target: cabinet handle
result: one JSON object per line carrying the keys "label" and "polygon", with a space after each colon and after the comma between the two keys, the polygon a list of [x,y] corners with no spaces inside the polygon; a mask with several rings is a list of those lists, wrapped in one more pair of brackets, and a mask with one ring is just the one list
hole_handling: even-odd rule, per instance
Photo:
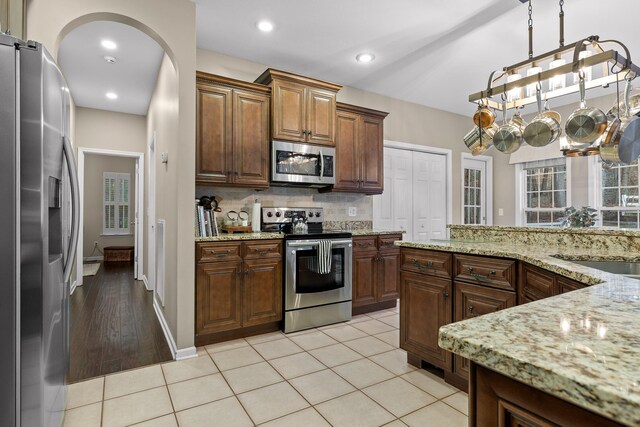
{"label": "cabinet handle", "polygon": [[420,269],[431,269],[433,265],[433,261],[429,260],[424,263],[420,263],[416,258],[411,259],[411,263]]}
{"label": "cabinet handle", "polygon": [[449,297],[449,293],[445,290],[443,294],[444,299],[447,299]]}
{"label": "cabinet handle", "polygon": [[224,257],[230,254],[231,252],[231,250],[226,250],[225,252],[217,253],[213,254],[217,257]]}
{"label": "cabinet handle", "polygon": [[303,130],[302,134],[303,132],[303,135],[307,135],[307,130]]}
{"label": "cabinet handle", "polygon": [[308,132],[309,137],[312,137],[312,133],[313,132],[309,131]]}
{"label": "cabinet handle", "polygon": [[271,249],[262,250],[256,249],[253,250],[258,253],[260,255],[265,255],[269,253],[270,251],[271,253]]}

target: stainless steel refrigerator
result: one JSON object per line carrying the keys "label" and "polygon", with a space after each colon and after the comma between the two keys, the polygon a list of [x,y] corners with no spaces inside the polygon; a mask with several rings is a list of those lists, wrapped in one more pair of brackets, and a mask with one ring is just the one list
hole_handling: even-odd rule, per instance
{"label": "stainless steel refrigerator", "polygon": [[65,376],[68,368],[69,282],[76,250],[78,227],[78,189],[73,152],[69,141],[70,97],[67,85],[53,58],[39,43],[25,42],[0,33],[0,237],[0,271],[2,278],[0,295],[0,426],[59,426],[63,418],[66,396]]}

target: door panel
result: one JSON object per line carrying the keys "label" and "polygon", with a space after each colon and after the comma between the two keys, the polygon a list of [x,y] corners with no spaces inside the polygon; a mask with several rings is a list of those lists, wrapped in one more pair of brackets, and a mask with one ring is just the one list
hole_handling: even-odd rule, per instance
{"label": "door panel", "polygon": [[333,189],[348,190],[355,190],[359,189],[360,170],[359,166],[360,160],[357,153],[360,131],[359,126],[360,120],[357,114],[342,111],[338,111],[336,122],[336,182]]}
{"label": "door panel", "polygon": [[307,136],[307,141],[311,143],[333,146],[335,145],[335,123],[336,101],[336,94],[332,92],[313,88],[306,88],[307,106],[306,112],[307,116],[307,123],[306,130],[310,132]]}
{"label": "door panel", "polygon": [[[462,283],[458,281],[454,282],[455,292],[455,306],[454,321],[459,321],[498,311],[507,308],[516,306],[516,293],[508,291],[493,289],[481,286]],[[454,358],[454,373],[467,380],[469,376],[469,360],[456,355]]]}
{"label": "door panel", "polygon": [[411,273],[401,272],[400,277],[401,310],[400,337],[400,347],[408,352],[418,356],[422,359],[446,370],[451,369],[451,353],[442,349],[438,345],[438,332],[440,327],[452,322],[451,285],[450,280]]}
{"label": "door panel", "polygon": [[273,321],[278,321],[282,319],[282,263],[281,259],[246,259],[244,263],[245,270],[243,276],[243,307],[244,311],[243,316],[243,327],[251,326]]}
{"label": "door panel", "polygon": [[269,187],[269,161],[270,157],[269,146],[269,96],[237,90],[235,89],[233,102],[234,108],[234,125],[233,146],[235,175],[232,180],[236,184],[252,185],[258,187]]}
{"label": "door panel", "polygon": [[369,194],[380,193],[383,189],[383,148],[380,143],[383,139],[383,120],[375,117],[363,116],[362,121],[362,138],[360,142],[361,146],[359,153],[362,158],[361,187],[363,191]]}
{"label": "door panel", "polygon": [[235,262],[223,262],[203,264],[197,264],[196,269],[196,335],[202,335],[239,328],[242,326],[241,283],[242,264],[239,260]]}
{"label": "door panel", "polygon": [[374,251],[353,251],[353,288],[352,303],[353,307],[376,303],[376,295],[377,253],[374,246]]}
{"label": "door panel", "polygon": [[405,240],[413,241],[413,224],[412,220],[413,204],[413,182],[412,177],[413,173],[412,152],[404,150],[389,149],[392,172],[392,183],[390,187],[391,191],[391,199],[393,218],[393,229],[405,231]]}
{"label": "door panel", "polygon": [[302,133],[305,129],[305,104],[304,100],[305,92],[305,86],[290,82],[282,82],[278,81],[273,84],[272,102],[273,108],[273,138],[287,140],[304,142],[306,135]]}
{"label": "door panel", "polygon": [[487,187],[486,180],[486,161],[464,158],[463,163],[462,196],[462,220],[463,224],[476,224],[487,225],[487,196],[486,191]]}
{"label": "door panel", "polygon": [[196,147],[197,151],[196,180],[200,182],[211,182],[224,183],[228,182],[232,167],[231,151],[232,137],[232,90],[223,88],[199,86],[197,97],[197,130]]}
{"label": "door panel", "polygon": [[389,251],[381,251],[379,257],[379,263],[377,279],[378,291],[379,292],[378,301],[395,300],[399,298],[400,264],[400,250],[391,250]]}
{"label": "door panel", "polygon": [[444,155],[415,152],[413,156],[413,238],[416,242],[446,237],[446,216],[447,210],[446,195],[446,159]]}

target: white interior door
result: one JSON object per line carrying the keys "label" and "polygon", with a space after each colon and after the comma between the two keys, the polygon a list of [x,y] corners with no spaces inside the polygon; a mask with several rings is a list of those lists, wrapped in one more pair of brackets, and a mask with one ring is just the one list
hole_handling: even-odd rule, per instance
{"label": "white interior door", "polygon": [[401,230],[405,232],[402,240],[413,241],[425,241],[431,239],[445,238],[448,209],[447,196],[447,157],[443,155],[403,149],[384,147],[384,191],[382,195],[375,196],[373,200],[373,220],[375,228],[390,230]]}
{"label": "white interior door", "polygon": [[474,224],[487,225],[487,164],[485,161],[468,158],[463,158],[462,195],[462,220],[463,224]]}
{"label": "white interior door", "polygon": [[135,193],[134,214],[134,219],[133,224],[135,228],[134,233],[134,278],[139,281],[142,278],[139,274],[139,247],[141,240],[139,234],[139,204],[140,196],[139,191],[140,187],[139,172],[139,161],[140,160],[136,159],[135,168],[134,185],[136,189]]}
{"label": "white interior door", "polygon": [[413,241],[424,241],[432,239],[442,239],[446,237],[447,202],[446,169],[446,157],[443,155],[419,152],[413,152]]}

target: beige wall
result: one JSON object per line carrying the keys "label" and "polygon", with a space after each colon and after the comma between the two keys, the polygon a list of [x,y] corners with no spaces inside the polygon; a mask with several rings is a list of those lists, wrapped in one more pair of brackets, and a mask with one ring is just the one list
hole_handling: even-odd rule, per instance
{"label": "beige wall", "polygon": [[[178,237],[178,230],[175,226],[178,220],[175,195],[178,190],[178,184],[176,178],[178,165],[175,142],[179,140],[179,118],[178,87],[177,74],[166,54],[162,61],[156,84],[149,107],[147,119],[147,142],[151,142],[155,131],[156,140],[155,149],[156,156],[155,164],[156,168],[155,183],[156,187],[155,208],[156,222],[163,219],[166,223],[165,234],[165,242],[176,242]],[[178,296],[179,288],[186,287],[186,283],[176,276],[178,255],[176,245],[165,245],[165,287],[163,312],[170,325],[178,324]],[[168,164],[161,163],[161,155],[164,152],[169,154]],[[147,206],[151,203],[147,195]],[[149,229],[145,226],[145,236]],[[193,302],[190,303],[191,310],[193,310]],[[193,196],[190,201],[193,207]],[[180,282],[182,287],[176,286]],[[193,234],[193,225],[190,230]]]}
{"label": "beige wall", "polygon": [[56,59],[59,47],[65,35],[82,24],[97,20],[110,20],[131,25],[144,32],[160,44],[168,54],[177,71],[179,113],[176,139],[168,142],[169,159],[173,164],[168,180],[174,183],[170,193],[165,189],[159,189],[163,196],[157,200],[172,214],[166,214],[168,237],[166,244],[167,248],[175,248],[170,269],[167,264],[166,279],[167,290],[174,288],[175,301],[166,300],[166,304],[175,307],[176,317],[166,320],[180,350],[194,346],[194,268],[193,201],[195,187],[195,78],[195,3],[189,0],[55,0],[30,0],[27,10],[27,38],[40,41]]}
{"label": "beige wall", "polygon": [[[461,167],[461,153],[467,151],[461,139],[473,125],[470,118],[455,114],[345,86],[338,94],[338,101],[385,111],[389,113],[384,122],[384,139],[401,142],[448,149],[452,150],[452,158],[453,168],[452,172],[453,222],[460,223]],[[197,70],[253,82],[268,66],[205,50],[197,49]],[[365,197],[371,214],[372,197]]]}
{"label": "beige wall", "polygon": [[[516,184],[515,165],[509,163],[509,156],[493,149],[487,153],[492,155],[494,159],[494,225],[515,225],[517,213],[515,195]],[[572,190],[571,205],[579,207],[589,205],[588,192],[589,159],[585,158],[570,158],[571,168],[571,186]],[[606,113],[615,102],[615,94],[586,100],[587,104],[601,109]],[[555,108],[552,101],[551,108],[560,113],[563,119],[563,125],[566,120],[579,105],[578,102]],[[524,114],[524,120],[528,122],[534,117],[535,113]],[[497,212],[500,208],[504,209],[504,215],[499,217]]]}
{"label": "beige wall", "polygon": [[146,128],[146,116],[113,112],[88,108],[76,107],[75,122],[75,134],[74,143],[76,147],[105,149],[138,153],[144,153],[147,139]]}
{"label": "beige wall", "polygon": [[[83,257],[96,256],[102,255],[98,250],[92,254],[94,247],[94,242],[98,241],[99,249],[103,251],[106,246],[133,246],[135,227],[133,223],[135,208],[135,168],[136,158],[131,158],[88,154],[85,158],[84,197],[83,209],[84,215],[83,233],[84,237],[83,250]],[[130,177],[130,199],[129,220],[131,233],[126,235],[111,236],[102,234],[103,208],[103,172],[129,173]]]}

